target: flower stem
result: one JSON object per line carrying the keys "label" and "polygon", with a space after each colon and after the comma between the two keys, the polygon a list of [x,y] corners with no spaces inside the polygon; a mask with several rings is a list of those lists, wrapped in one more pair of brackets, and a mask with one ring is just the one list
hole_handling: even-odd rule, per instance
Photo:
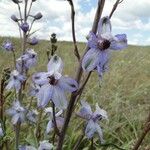
{"label": "flower stem", "polygon": [[150,113],[149,111],[149,115],[144,127],[144,129],[141,135],[135,144],[134,148],[132,149],[134,150],[138,150],[140,146],[144,140],[146,136],[150,131]]}
{"label": "flower stem", "polygon": [[42,109],[38,110],[40,111],[39,114],[37,123],[36,130],[35,134],[38,142],[40,141],[41,135],[41,131],[40,126],[42,117],[43,111]]}
{"label": "flower stem", "polygon": [[54,127],[55,133],[59,136],[60,135],[59,130],[57,126],[56,117],[55,109],[55,105],[52,101],[52,104],[53,116]]}
{"label": "flower stem", "polygon": [[[66,114],[65,119],[65,121],[60,134],[58,143],[57,148],[57,150],[62,150],[62,148],[66,132],[67,129],[72,115],[74,107],[75,102],[78,95],[76,92],[73,92],[71,96],[70,101],[68,105]],[[92,29],[92,30],[95,34],[97,31],[98,23],[102,13],[105,1],[106,0],[99,0],[98,5],[97,11],[95,17]],[[82,71],[83,73],[81,64],[80,62],[78,69],[78,71],[76,77],[77,82],[80,83],[81,78],[82,76]],[[87,49],[88,51],[88,48]]]}
{"label": "flower stem", "polygon": [[69,3],[71,7],[71,13],[72,27],[72,34],[74,46],[74,53],[78,60],[79,62],[80,60],[80,56],[77,45],[75,31],[75,13],[74,4],[72,0],[68,0]]}
{"label": "flower stem", "polygon": [[15,142],[16,146],[15,144],[15,149],[18,150],[19,146],[19,142],[20,130],[21,123],[19,122],[18,122],[15,127],[15,135],[16,137]]}

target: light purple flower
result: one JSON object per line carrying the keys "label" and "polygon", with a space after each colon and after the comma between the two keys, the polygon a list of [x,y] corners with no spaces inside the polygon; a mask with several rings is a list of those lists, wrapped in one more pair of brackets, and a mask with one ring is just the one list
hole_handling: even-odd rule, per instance
{"label": "light purple flower", "polygon": [[21,29],[26,33],[29,29],[29,24],[25,22],[26,23],[22,23],[20,26]]}
{"label": "light purple flower", "polygon": [[19,91],[21,87],[21,85],[26,79],[26,77],[25,76],[20,74],[17,70],[13,70],[11,73],[9,81],[6,87],[7,90],[14,89],[16,89],[16,91]]}
{"label": "light purple flower", "polygon": [[15,102],[14,100],[12,107],[10,109],[6,110],[6,113],[12,117],[12,120],[11,121],[13,125],[16,125],[18,123],[23,123],[25,121],[25,117],[26,109],[22,107],[19,101],[17,99]]}
{"label": "light purple flower", "polygon": [[6,41],[2,44],[3,49],[5,49],[7,51],[13,51],[14,48],[12,42],[8,40]]}
{"label": "light purple flower", "polygon": [[35,98],[38,93],[40,89],[40,86],[35,84],[32,84],[29,91],[29,95],[34,97],[35,95]]}
{"label": "light purple flower", "polygon": [[100,76],[102,75],[102,73],[106,71],[107,66],[109,58],[109,51],[112,50],[121,50],[126,48],[127,46],[127,38],[125,34],[120,34],[113,36],[112,37],[111,30],[111,23],[109,19],[109,17],[104,17],[99,21],[98,30],[98,34],[96,35],[92,32],[90,32],[88,40],[88,47],[90,48],[88,52],[85,55],[82,61],[82,66],[83,70],[89,72],[95,69],[97,69]]}
{"label": "light purple flower", "polygon": [[[54,129],[53,114],[52,107],[49,107],[45,109],[45,113],[49,115],[49,121],[47,125],[46,132],[47,134],[53,130]],[[61,110],[55,114],[57,127],[59,128],[63,128],[62,127],[64,123],[64,119],[65,118],[61,117],[61,114],[64,112]]]}
{"label": "light purple flower", "polygon": [[37,122],[37,118],[38,112],[35,110],[28,110],[28,111],[26,115],[27,120],[32,123],[36,123]]}
{"label": "light purple flower", "polygon": [[78,89],[78,85],[76,81],[74,79],[67,77],[61,75],[62,70],[62,66],[63,66],[61,58],[55,55],[51,58],[51,59],[47,66],[48,68],[47,67],[48,72],[42,72],[34,74],[32,78],[34,83],[39,85],[40,86],[41,86],[39,93],[37,94],[38,102],[38,106],[40,107],[44,107],[48,104],[50,100],[52,100],[57,108],[62,109],[66,109],[67,105],[67,99],[66,101],[65,91],[72,92],[76,91]]}
{"label": "light purple flower", "polygon": [[90,139],[93,137],[96,132],[98,133],[101,143],[103,143],[104,142],[102,130],[98,123],[99,121],[103,119],[107,119],[108,120],[107,112],[99,107],[97,103],[96,106],[96,111],[94,112],[92,112],[92,110],[90,106],[87,102],[83,101],[81,101],[81,104],[82,106],[80,110],[80,111],[76,114],[80,117],[86,120],[87,122],[86,128],[85,131],[86,136]]}
{"label": "light purple flower", "polygon": [[39,41],[36,37],[34,37],[30,39],[29,38],[28,43],[31,45],[37,45]]}
{"label": "light purple flower", "polygon": [[22,67],[26,70],[30,69],[30,68],[35,66],[37,62],[37,54],[33,49],[30,49],[26,50],[26,51],[21,57],[17,59],[17,63],[16,64],[17,70],[21,72],[22,71]]}
{"label": "light purple flower", "polygon": [[19,150],[37,150],[35,147],[31,146],[19,146]]}
{"label": "light purple flower", "polygon": [[0,137],[3,137],[4,135],[3,129],[1,123],[0,124]]}
{"label": "light purple flower", "polygon": [[50,150],[54,147],[53,146],[50,142],[49,144],[49,141],[45,140],[44,141],[40,141],[40,144],[38,148],[32,147],[34,146],[30,146],[24,145],[26,146],[21,146],[20,145],[19,150]]}
{"label": "light purple flower", "polygon": [[50,142],[49,144],[49,141],[45,140],[40,142],[40,146],[39,146],[38,150],[50,150],[54,147],[53,146]]}

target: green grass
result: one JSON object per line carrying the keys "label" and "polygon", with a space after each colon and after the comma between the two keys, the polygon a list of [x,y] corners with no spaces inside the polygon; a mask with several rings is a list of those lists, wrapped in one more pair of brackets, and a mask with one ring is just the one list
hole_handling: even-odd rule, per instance
{"label": "green grass", "polygon": [[[144,122],[148,114],[150,107],[150,47],[134,46],[129,46],[126,50],[119,52],[113,52],[110,62],[110,68],[109,72],[104,75],[103,81],[100,82],[96,73],[94,72],[85,89],[81,99],[85,99],[92,104],[93,108],[97,101],[101,107],[107,110],[109,117],[109,122],[102,122],[102,126],[104,129],[104,137],[106,141],[117,145],[125,149],[130,150],[134,143],[137,138],[142,131]],[[77,67],[78,64],[73,52],[73,44],[70,42],[59,42],[57,54],[61,56],[65,63],[64,74],[74,77],[76,73]],[[65,150],[71,150],[73,145],[80,135],[81,133],[81,129],[83,126],[83,120],[80,119],[73,116],[65,143]],[[47,58],[46,51],[49,45],[48,41],[41,41],[39,45],[35,47],[36,52],[37,51],[39,59],[38,63],[36,67],[30,71],[30,75],[31,74],[38,71],[42,71],[46,70]],[[0,50],[0,74],[4,68],[9,67],[13,67],[12,58],[12,54]],[[33,138],[31,132],[26,133],[26,129],[25,126],[21,135],[25,138],[20,142],[30,141],[30,143]],[[148,135],[142,145],[141,150],[150,150],[150,135]],[[12,39],[16,48],[17,56],[19,56],[21,48],[18,39]],[[89,148],[90,142],[89,143],[85,137],[79,150],[85,150]],[[97,145],[97,150],[115,150],[115,147],[101,147]],[[85,43],[77,43],[81,54],[85,47]],[[9,131],[9,137],[12,141],[13,135],[12,131]],[[4,40],[6,38],[0,38],[0,45]],[[97,135],[94,141],[98,143]],[[45,128],[44,124],[42,128]],[[26,137],[28,133],[28,139]]]}

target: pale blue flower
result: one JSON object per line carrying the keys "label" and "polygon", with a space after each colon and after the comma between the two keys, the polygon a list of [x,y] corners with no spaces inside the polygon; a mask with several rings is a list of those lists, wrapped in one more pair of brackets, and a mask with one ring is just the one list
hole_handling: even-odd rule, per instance
{"label": "pale blue flower", "polygon": [[99,107],[97,103],[96,106],[96,111],[94,112],[92,112],[91,106],[86,102],[85,101],[81,101],[81,104],[82,106],[80,110],[80,111],[76,114],[80,117],[86,120],[87,122],[86,128],[85,130],[85,134],[90,140],[93,137],[95,133],[98,133],[101,143],[103,143],[104,142],[102,130],[98,123],[99,121],[103,119],[107,119],[108,120],[107,112]]}
{"label": "pale blue flower", "polygon": [[0,137],[3,137],[4,135],[4,133],[1,123],[0,124]]}
{"label": "pale blue flower", "polygon": [[28,43],[31,45],[37,45],[39,41],[36,37],[34,37],[30,39],[29,38]]}
{"label": "pale blue flower", "polygon": [[31,84],[29,91],[29,95],[34,97],[35,95],[35,98],[38,93],[40,89],[40,86],[35,84]]}
{"label": "pale blue flower", "polygon": [[83,70],[89,72],[95,70],[93,69],[97,69],[100,77],[107,69],[109,67],[107,66],[109,58],[109,51],[112,50],[121,50],[126,48],[127,46],[127,39],[126,34],[120,34],[113,36],[112,37],[111,30],[111,23],[109,19],[109,17],[104,17],[99,21],[98,30],[98,34],[96,35],[92,32],[90,32],[88,39],[88,47],[90,48],[87,52],[83,58],[82,62],[82,66]]}
{"label": "pale blue flower", "polygon": [[[47,125],[46,132],[47,134],[53,130],[54,130],[53,114],[52,108],[53,107],[49,107],[45,109],[45,111],[49,116],[49,121]],[[64,123],[64,118],[62,117],[61,116],[63,112],[61,109],[60,111],[58,111],[55,115],[56,119],[56,123],[58,128],[62,128],[62,127]]]}
{"label": "pale blue flower", "polygon": [[36,148],[32,146],[28,145],[22,146],[19,147],[19,150],[52,150],[53,146],[50,142],[49,144],[49,141],[45,140],[44,141],[40,141],[39,146],[40,147]]}
{"label": "pale blue flower", "polygon": [[38,118],[37,119],[38,114],[37,110],[28,110],[27,114],[26,115],[27,120],[31,123],[36,123]]}
{"label": "pale blue flower", "polygon": [[12,119],[11,121],[13,125],[16,125],[18,123],[23,123],[25,121],[25,117],[26,109],[25,108],[21,106],[20,102],[17,100],[15,102],[14,100],[12,107],[10,109],[6,110],[6,113],[13,118]]}
{"label": "pale blue flower", "polygon": [[26,51],[21,57],[17,59],[17,63],[16,64],[17,70],[21,72],[22,71],[22,67],[26,70],[30,69],[30,68],[35,66],[37,62],[37,53],[32,49],[27,49]]}
{"label": "pale blue flower", "polygon": [[40,146],[39,146],[38,150],[50,150],[54,147],[53,146],[51,143],[50,144],[48,140],[45,140],[40,142]]}
{"label": "pale blue flower", "polygon": [[66,109],[67,105],[67,99],[66,101],[65,91],[72,92],[76,91],[78,89],[78,85],[76,81],[74,79],[67,77],[61,75],[63,65],[62,62],[61,58],[55,55],[51,58],[51,59],[47,66],[47,68],[48,72],[42,72],[34,74],[32,78],[34,83],[39,85],[41,87],[38,94],[37,93],[38,103],[38,107],[44,107],[48,104],[50,100],[52,100],[57,108],[62,109]]}
{"label": "pale blue flower", "polygon": [[13,51],[14,49],[14,47],[11,41],[7,40],[8,41],[3,42],[2,47],[4,49],[7,51]]}
{"label": "pale blue flower", "polygon": [[14,89],[16,89],[16,91],[19,91],[21,87],[21,85],[26,79],[26,77],[25,76],[20,74],[17,70],[13,70],[11,73],[9,81],[6,87],[7,90]]}

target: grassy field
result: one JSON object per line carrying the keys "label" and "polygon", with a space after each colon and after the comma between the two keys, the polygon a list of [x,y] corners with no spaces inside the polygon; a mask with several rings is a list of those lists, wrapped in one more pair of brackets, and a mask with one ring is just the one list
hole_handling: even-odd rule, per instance
{"label": "grassy field", "polygon": [[[103,81],[100,82],[96,73],[93,73],[83,94],[81,99],[85,99],[92,104],[93,108],[95,103],[98,102],[100,106],[107,110],[109,117],[109,122],[102,122],[102,126],[104,129],[104,136],[105,140],[109,143],[113,143],[127,150],[130,150],[143,128],[143,124],[148,114],[150,107],[150,47],[134,46],[129,46],[126,50],[119,52],[113,52],[110,62],[110,68],[109,72],[104,75]],[[73,51],[73,44],[70,42],[59,42],[57,54],[61,56],[65,63],[64,74],[74,77],[76,72],[76,68],[78,64],[74,56]],[[68,135],[66,137],[65,150],[71,150],[74,143],[77,140],[81,133],[81,129],[83,126],[83,121],[75,116],[73,116],[72,122],[68,131]],[[49,45],[48,41],[41,41],[39,45],[34,48],[38,54],[38,63],[36,67],[30,71],[30,75],[34,72],[47,70],[46,69],[47,60],[46,51]],[[0,50],[0,74],[5,67],[12,67],[12,54]],[[145,140],[140,150],[150,150],[150,133]],[[82,143],[80,149],[87,150],[90,145],[90,144],[85,137]],[[13,39],[17,54],[19,57],[20,49],[20,45],[18,39]],[[111,146],[107,147],[101,147],[97,145],[97,150],[115,150],[116,148]],[[85,46],[84,42],[78,44],[80,53],[83,53]],[[28,133],[24,132],[21,136],[25,137],[22,143],[28,140],[33,136],[29,135],[27,139],[26,137]],[[6,38],[0,38],[0,45],[4,40]],[[10,131],[9,135],[10,139],[14,136]],[[96,135],[95,143],[98,143],[98,139]],[[87,148],[81,148],[85,145]]]}

